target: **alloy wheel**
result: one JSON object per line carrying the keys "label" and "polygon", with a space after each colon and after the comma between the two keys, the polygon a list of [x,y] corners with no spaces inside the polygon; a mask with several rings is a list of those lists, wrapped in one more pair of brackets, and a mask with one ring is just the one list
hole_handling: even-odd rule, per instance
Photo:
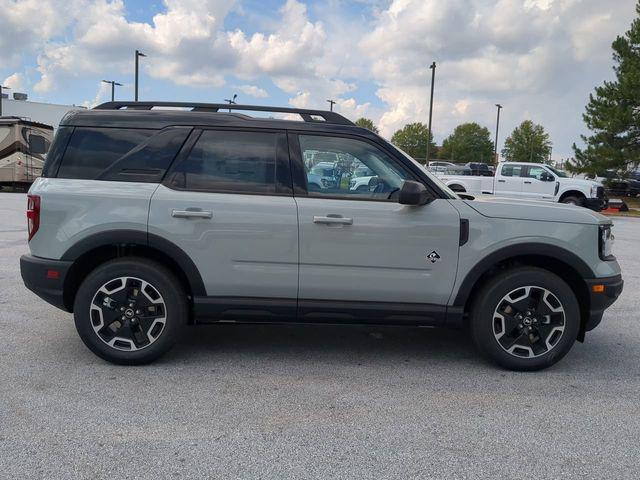
{"label": "alloy wheel", "polygon": [[126,351],[134,351],[143,349],[154,343],[163,332],[166,322],[166,306],[162,296],[156,288],[148,282],[139,278],[126,276],[115,278],[104,284],[97,290],[91,302],[89,312],[92,327],[97,336],[105,343],[114,349]]}
{"label": "alloy wheel", "polygon": [[539,286],[524,286],[513,290],[501,299],[493,315],[493,334],[499,345],[508,353],[517,357],[526,358],[538,357],[551,351],[559,342],[565,331],[566,319],[564,307],[558,299],[551,291]]}

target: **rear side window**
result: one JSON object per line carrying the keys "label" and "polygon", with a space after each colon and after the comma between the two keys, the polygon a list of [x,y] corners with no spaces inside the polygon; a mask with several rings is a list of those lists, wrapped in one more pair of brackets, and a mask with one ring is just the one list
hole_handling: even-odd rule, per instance
{"label": "rear side window", "polygon": [[502,167],[501,174],[502,176],[513,177],[519,177],[521,176],[522,166],[518,165],[506,165]]}
{"label": "rear side window", "polygon": [[170,181],[171,187],[199,191],[245,193],[272,193],[276,191],[275,177],[278,134],[269,132],[213,131],[205,129],[186,159],[178,165]]}

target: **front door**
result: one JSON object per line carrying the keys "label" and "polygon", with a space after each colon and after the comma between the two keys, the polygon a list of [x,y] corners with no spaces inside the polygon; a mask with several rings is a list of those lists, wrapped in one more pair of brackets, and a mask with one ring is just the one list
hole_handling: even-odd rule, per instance
{"label": "front door", "polygon": [[523,198],[546,201],[554,201],[555,197],[556,184],[555,177],[542,166],[526,166],[523,175]]}
{"label": "front door", "polygon": [[[202,276],[207,298],[196,299],[196,308],[205,304],[212,313],[218,312],[222,317],[234,317],[238,307],[254,306],[257,312],[267,312],[272,305],[281,314],[288,307],[295,316],[298,281],[298,228],[297,211],[288,180],[281,181],[283,176],[290,178],[286,134],[279,132],[214,130],[203,130],[190,152],[184,152],[151,199],[149,219],[149,233],[167,239],[182,249],[193,261]],[[250,319],[249,312],[243,311],[243,316]]]}
{"label": "front door", "polygon": [[[447,302],[454,283],[458,257],[460,221],[458,211],[445,199],[437,199],[421,207],[399,205],[396,200],[404,179],[418,180],[400,161],[367,140],[346,137],[299,134],[290,143],[301,151],[292,157],[305,159],[304,168],[310,173],[316,159],[332,155],[336,161],[337,179],[334,184],[296,196],[300,233],[299,316],[303,319],[326,318],[339,320],[404,321],[437,314]],[[351,180],[354,167],[365,164],[372,174],[366,189],[356,188]]]}

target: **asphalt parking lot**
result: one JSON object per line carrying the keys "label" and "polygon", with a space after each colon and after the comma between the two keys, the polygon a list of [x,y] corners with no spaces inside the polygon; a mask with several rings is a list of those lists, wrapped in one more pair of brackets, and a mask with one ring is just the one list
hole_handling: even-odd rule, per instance
{"label": "asphalt parking lot", "polygon": [[458,332],[431,329],[313,326],[211,326],[191,329],[182,343],[160,361],[147,367],[120,367],[107,364],[87,350],[76,333],[70,315],[45,304],[21,285],[18,257],[27,251],[23,194],[0,193],[0,470],[2,478],[265,478],[352,478],[356,479],[407,478],[640,478],[640,426],[640,219],[615,219],[616,253],[623,267],[626,286],[622,296],[606,314],[602,325],[555,367],[542,372],[525,374],[502,371],[480,360],[467,339]]}

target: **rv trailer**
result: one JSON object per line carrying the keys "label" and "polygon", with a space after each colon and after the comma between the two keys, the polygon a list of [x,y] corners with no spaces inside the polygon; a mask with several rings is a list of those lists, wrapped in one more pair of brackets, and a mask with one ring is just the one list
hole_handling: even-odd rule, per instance
{"label": "rv trailer", "polygon": [[44,162],[44,158],[53,137],[53,127],[17,117],[0,117],[0,188],[10,186],[16,189],[27,189],[34,180],[41,175]]}

